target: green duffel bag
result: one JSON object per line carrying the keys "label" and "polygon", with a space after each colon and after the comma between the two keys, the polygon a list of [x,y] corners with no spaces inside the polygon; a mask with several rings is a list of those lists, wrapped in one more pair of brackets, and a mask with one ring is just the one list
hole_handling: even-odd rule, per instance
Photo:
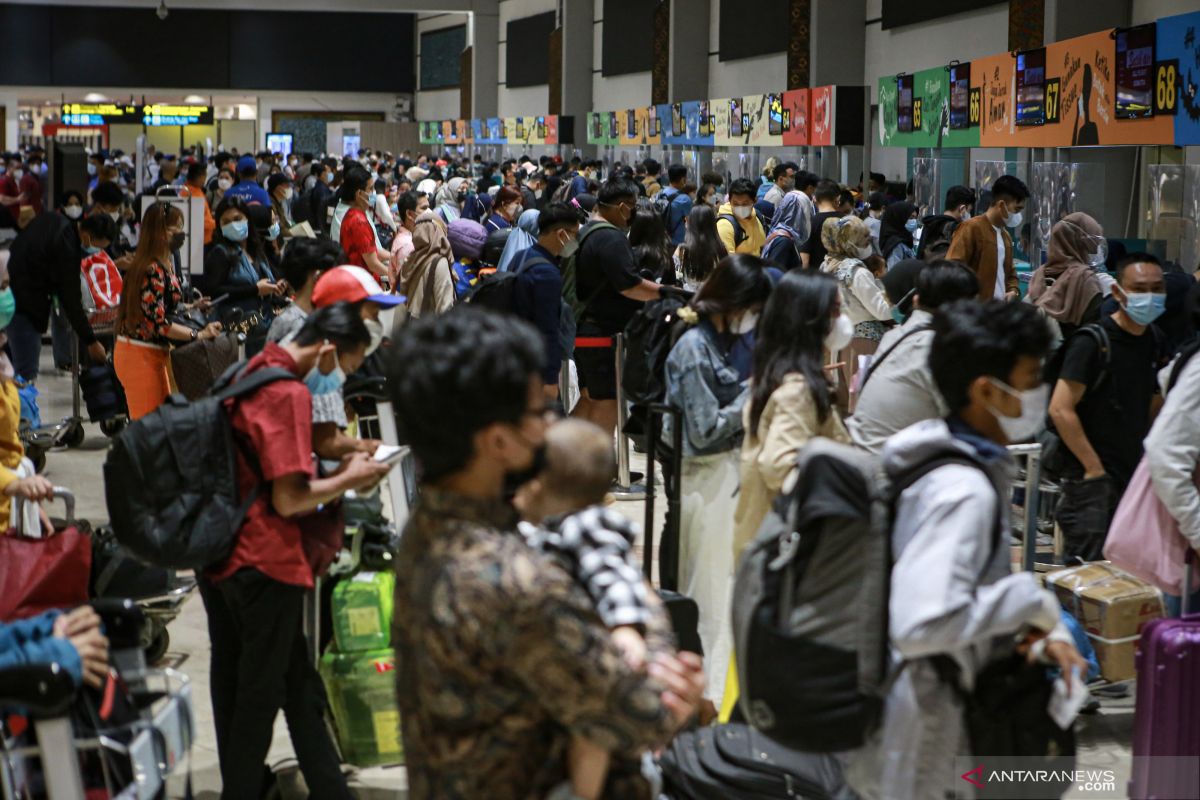
{"label": "green duffel bag", "polygon": [[387,571],[375,572],[360,572],[339,582],[333,589],[332,600],[332,614],[333,632],[337,651],[341,653],[352,653],[378,650],[390,647],[390,631],[393,609],[394,575]]}
{"label": "green duffel bag", "polygon": [[334,719],[343,761],[361,767],[403,763],[403,752],[400,735],[400,716],[395,694],[394,652],[389,648],[361,653],[341,653],[329,651],[322,657],[319,670],[325,685]]}

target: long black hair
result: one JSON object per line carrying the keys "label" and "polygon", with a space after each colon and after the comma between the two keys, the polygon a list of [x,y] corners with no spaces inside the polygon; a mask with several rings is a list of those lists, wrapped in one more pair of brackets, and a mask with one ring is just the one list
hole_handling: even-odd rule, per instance
{"label": "long black hair", "polygon": [[766,302],[772,291],[771,282],[766,272],[766,262],[755,256],[744,254],[736,254],[722,259],[689,303],[699,316],[706,318],[748,308]]}
{"label": "long black hair", "polygon": [[728,255],[727,250],[717,234],[716,223],[716,212],[712,207],[701,204],[693,206],[687,218],[687,224],[681,256],[684,275],[686,279],[698,284],[703,282],[718,263]]}
{"label": "long black hair", "polygon": [[217,224],[212,243],[225,246],[241,251],[241,243],[227,239],[222,232],[221,218],[228,210],[235,210],[241,213],[246,220],[248,229],[248,234],[246,242],[246,249],[253,263],[266,259],[263,237],[254,223],[249,206],[241,196],[232,196],[226,195],[217,206],[213,213]]}
{"label": "long black hair", "polygon": [[834,321],[832,315],[838,300],[838,283],[832,275],[811,270],[792,270],[785,275],[772,292],[756,328],[750,420],[750,431],[757,434],[759,422],[770,397],[789,374],[798,373],[803,376],[817,408],[818,420],[823,423],[831,412],[831,389],[823,368],[824,340],[831,330]]}
{"label": "long black hair", "polygon": [[639,269],[649,272],[652,280],[661,278],[669,273],[673,278],[671,243],[660,215],[651,209],[638,209],[630,223],[629,242],[634,254],[634,260]]}

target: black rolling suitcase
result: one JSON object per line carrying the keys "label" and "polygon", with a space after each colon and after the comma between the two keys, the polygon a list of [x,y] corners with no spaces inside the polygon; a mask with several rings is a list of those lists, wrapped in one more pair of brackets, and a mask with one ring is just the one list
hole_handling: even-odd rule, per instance
{"label": "black rolling suitcase", "polygon": [[[667,514],[659,552],[659,594],[668,611],[680,649],[704,655],[698,631],[699,611],[696,601],[677,592],[680,504],[679,476],[681,471],[682,445],[682,428],[679,410],[669,405],[653,404],[647,410],[648,434],[646,438],[647,464],[646,474],[643,569],[648,580],[652,580],[652,569],[654,550],[654,512],[656,492],[654,462],[660,459],[664,474],[664,487],[667,497]],[[667,416],[673,417],[673,441],[670,447],[664,447],[660,440],[661,422]]]}
{"label": "black rolling suitcase", "polygon": [[80,389],[87,411],[89,419],[94,422],[103,422],[115,419],[123,419],[128,412],[124,390],[117,378],[111,362],[107,362],[101,365],[81,365],[79,376]]}

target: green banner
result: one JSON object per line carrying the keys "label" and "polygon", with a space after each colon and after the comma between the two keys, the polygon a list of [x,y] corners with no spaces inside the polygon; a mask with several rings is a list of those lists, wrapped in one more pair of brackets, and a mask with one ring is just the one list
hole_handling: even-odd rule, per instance
{"label": "green banner", "polygon": [[877,141],[881,146],[915,148],[945,148],[980,147],[980,130],[978,124],[978,112],[967,114],[968,128],[951,128],[950,91],[950,76],[946,67],[937,67],[916,72],[911,76],[913,93],[911,109],[906,109],[905,119],[911,116],[911,132],[899,130],[898,80],[896,76],[886,76],[880,79],[878,87],[878,120]]}

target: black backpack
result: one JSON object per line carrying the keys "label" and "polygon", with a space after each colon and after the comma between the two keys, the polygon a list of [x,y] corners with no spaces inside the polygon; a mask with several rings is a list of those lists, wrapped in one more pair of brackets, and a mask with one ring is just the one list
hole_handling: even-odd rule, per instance
{"label": "black backpack", "polygon": [[239,497],[236,481],[236,438],[223,405],[224,400],[246,396],[275,381],[297,379],[293,372],[280,368],[263,368],[242,379],[236,379],[246,362],[232,366],[215,383],[210,395],[191,401],[176,393],[151,413],[131,423],[114,442],[103,466],[106,499],[113,529],[120,544],[148,564],[173,569],[201,569],[223,561],[230,552],[246,512],[266,483],[259,486],[246,498]]}
{"label": "black backpack", "polygon": [[517,269],[504,272],[495,272],[481,278],[465,297],[465,302],[478,307],[500,312],[515,313],[515,294],[520,274],[530,266],[537,263],[550,263],[546,259],[530,255],[522,261]]}
{"label": "black backpack", "polygon": [[670,218],[673,201],[682,193],[673,187],[666,187],[657,193],[651,202],[652,208],[662,221],[669,236],[673,236],[677,228],[684,223],[680,220],[673,226],[671,225]]}
{"label": "black backpack", "polygon": [[604,221],[597,220],[590,222],[581,228],[577,236],[578,247],[574,254],[560,261],[560,268],[563,281],[562,285],[563,299],[569,307],[576,323],[581,322],[587,309],[598,296],[606,284],[605,280],[601,280],[598,286],[588,298],[579,298],[576,287],[577,263],[585,241],[592,233],[598,230],[607,229],[619,230],[616,226]]}
{"label": "black backpack", "polygon": [[717,218],[718,221],[725,220],[731,223],[733,230],[734,244],[735,250],[744,241],[748,238],[748,235],[742,227],[738,218],[732,214],[720,214]]}
{"label": "black backpack", "polygon": [[679,312],[688,302],[687,294],[681,291],[668,293],[661,299],[645,303],[630,320],[624,331],[624,360],[622,366],[622,388],[624,397],[631,406],[624,432],[643,447],[647,428],[647,411],[652,404],[661,403],[666,395],[665,370],[666,362],[672,348],[686,330],[688,324],[679,318]]}

